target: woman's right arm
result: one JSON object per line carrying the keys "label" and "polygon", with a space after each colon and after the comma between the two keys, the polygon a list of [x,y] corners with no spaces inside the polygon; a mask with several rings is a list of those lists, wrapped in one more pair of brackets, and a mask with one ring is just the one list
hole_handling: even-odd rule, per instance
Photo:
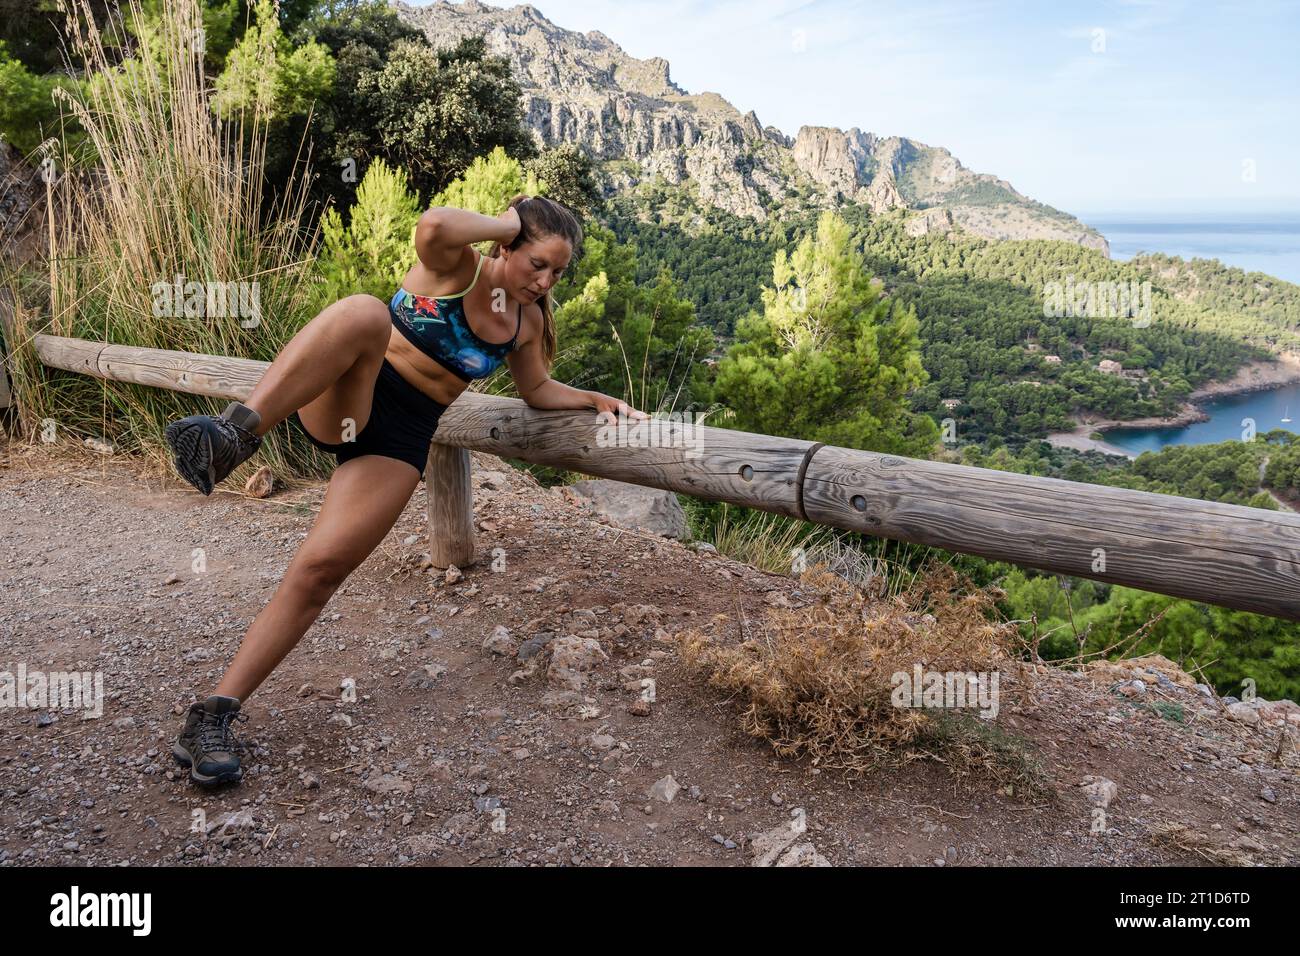
{"label": "woman's right arm", "polygon": [[453,270],[459,261],[467,244],[483,241],[496,241],[506,246],[513,241],[520,228],[518,214],[512,206],[499,217],[491,217],[468,210],[446,206],[430,208],[423,213],[417,223],[415,241],[417,254],[425,267],[435,272],[445,272]]}

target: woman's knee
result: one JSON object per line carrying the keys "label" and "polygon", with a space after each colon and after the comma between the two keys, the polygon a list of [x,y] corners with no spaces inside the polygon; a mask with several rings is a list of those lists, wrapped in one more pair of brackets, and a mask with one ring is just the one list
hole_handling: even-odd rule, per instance
{"label": "woman's knee", "polygon": [[367,343],[385,350],[389,340],[391,329],[391,320],[387,305],[375,296],[360,293],[345,297],[336,303],[338,319],[350,333],[358,335]]}
{"label": "woman's knee", "polygon": [[307,603],[323,607],[356,567],[353,563],[326,556],[316,557],[309,556],[295,561],[286,575],[284,583],[299,593]]}

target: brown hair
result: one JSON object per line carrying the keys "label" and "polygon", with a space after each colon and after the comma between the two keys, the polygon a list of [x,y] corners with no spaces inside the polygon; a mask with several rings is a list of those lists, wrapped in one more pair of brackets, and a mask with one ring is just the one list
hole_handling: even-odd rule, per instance
{"label": "brown hair", "polygon": [[[511,199],[507,208],[515,207],[521,223],[520,231],[507,248],[514,250],[529,242],[557,235],[570,242],[574,256],[578,256],[583,237],[583,231],[574,213],[562,204],[541,196],[535,197],[519,194]],[[545,364],[549,370],[556,351],[557,339],[552,297],[549,291],[538,301],[543,317],[542,349]],[[488,254],[492,258],[498,257],[502,246],[499,242],[493,244]]]}

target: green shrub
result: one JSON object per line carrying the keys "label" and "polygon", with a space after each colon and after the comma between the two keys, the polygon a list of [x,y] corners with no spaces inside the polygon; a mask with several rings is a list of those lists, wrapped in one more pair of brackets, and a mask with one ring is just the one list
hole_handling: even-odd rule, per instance
{"label": "green shrub", "polygon": [[[59,87],[76,91],[78,84],[72,78],[65,76],[42,77],[33,75],[22,63],[10,56],[4,42],[0,41],[0,116],[0,138],[14,146],[25,155],[31,154],[46,139],[59,133],[61,112],[54,98],[54,90]],[[74,121],[69,132],[74,135],[71,143],[74,147],[84,139]]]}
{"label": "green shrub", "polygon": [[417,198],[408,191],[406,172],[389,166],[381,159],[376,159],[367,170],[357,190],[357,202],[350,208],[346,227],[338,210],[329,209],[321,221],[322,247],[317,263],[319,274],[316,300],[319,308],[354,293],[369,293],[386,301],[401,283],[414,260],[414,230],[421,211]]}

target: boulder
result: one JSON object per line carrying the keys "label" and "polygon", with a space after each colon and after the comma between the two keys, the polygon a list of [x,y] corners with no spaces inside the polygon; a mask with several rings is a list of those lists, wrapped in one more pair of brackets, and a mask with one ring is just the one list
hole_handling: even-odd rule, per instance
{"label": "boulder", "polygon": [[1084,792],[1085,796],[1092,805],[1102,809],[1107,808],[1116,797],[1118,790],[1117,785],[1112,781],[1103,777],[1090,775],[1085,777],[1080,785]]}
{"label": "boulder", "polygon": [[498,624],[482,643],[482,649],[503,656],[514,656],[518,646],[515,640],[511,635],[508,628]]}
{"label": "boulder", "polygon": [[609,518],[612,523],[623,528],[641,530],[680,540],[688,540],[689,533],[685,514],[676,496],[671,492],[607,479],[580,480],[567,487],[579,496],[590,501],[596,512]]}
{"label": "boulder", "polygon": [[806,814],[803,808],[793,808],[790,813],[791,819],[767,831],[752,835],[750,843],[750,848],[753,855],[752,866],[759,867],[771,867],[782,854],[807,831]]}
{"label": "boulder", "polygon": [[681,788],[670,773],[656,782],[649,788],[648,797],[667,803],[671,803]]}
{"label": "boulder", "polygon": [[811,842],[797,843],[790,847],[779,857],[774,865],[778,867],[832,867],[831,863],[817,851]]}
{"label": "boulder", "polygon": [[556,639],[552,644],[552,653],[547,675],[549,682],[556,686],[575,691],[580,690],[585,686],[588,672],[609,658],[597,640],[569,635]]}

